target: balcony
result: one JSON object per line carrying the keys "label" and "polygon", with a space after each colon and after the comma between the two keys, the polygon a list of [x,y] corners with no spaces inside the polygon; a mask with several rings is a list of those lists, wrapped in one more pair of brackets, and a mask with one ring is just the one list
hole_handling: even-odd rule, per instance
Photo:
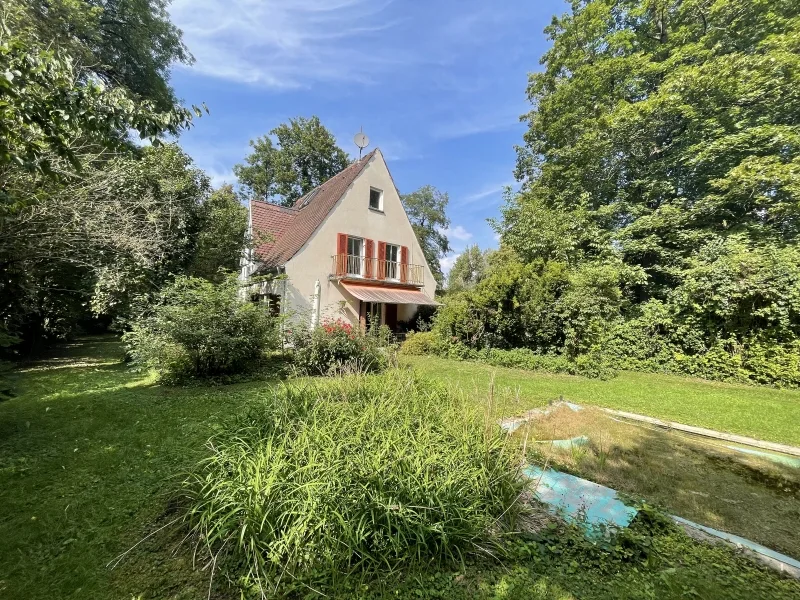
{"label": "balcony", "polygon": [[424,270],[423,265],[405,264],[393,261],[382,260],[375,258],[368,258],[357,255],[338,254],[332,257],[331,279],[361,280],[419,287],[424,287]]}

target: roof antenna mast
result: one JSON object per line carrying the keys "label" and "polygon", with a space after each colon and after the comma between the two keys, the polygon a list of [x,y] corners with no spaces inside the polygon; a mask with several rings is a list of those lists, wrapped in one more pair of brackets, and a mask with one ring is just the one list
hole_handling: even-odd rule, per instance
{"label": "roof antenna mast", "polygon": [[354,141],[355,145],[359,148],[359,161],[361,160],[362,154],[363,149],[369,145],[369,138],[363,132],[363,125],[361,131],[354,136]]}

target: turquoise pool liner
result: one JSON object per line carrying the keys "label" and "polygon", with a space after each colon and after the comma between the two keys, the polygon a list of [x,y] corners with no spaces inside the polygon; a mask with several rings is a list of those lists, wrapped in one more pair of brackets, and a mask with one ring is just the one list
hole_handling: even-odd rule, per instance
{"label": "turquoise pool liner", "polygon": [[[627,505],[620,500],[615,490],[572,475],[531,465],[522,470],[525,475],[538,484],[533,494],[546,505],[551,512],[570,522],[582,527],[587,537],[592,538],[602,537],[609,529],[627,527],[637,514],[637,510]],[[679,524],[695,529],[755,553],[761,560],[772,567],[800,578],[800,561],[779,553],[761,545],[741,537],[698,524],[673,515],[672,519]]]}
{"label": "turquoise pool liner", "polygon": [[629,525],[637,513],[636,509],[625,504],[619,499],[615,490],[568,474],[549,469],[544,470],[535,466],[529,466],[523,470],[525,475],[538,483],[535,493],[536,497],[554,512],[566,520],[580,525],[591,538],[600,535],[609,527],[623,528]]}
{"label": "turquoise pool liner", "polygon": [[800,469],[800,458],[788,455],[789,454],[781,454],[774,452],[761,450],[747,447],[731,445],[726,445],[725,447],[732,450],[766,459],[772,462]]}

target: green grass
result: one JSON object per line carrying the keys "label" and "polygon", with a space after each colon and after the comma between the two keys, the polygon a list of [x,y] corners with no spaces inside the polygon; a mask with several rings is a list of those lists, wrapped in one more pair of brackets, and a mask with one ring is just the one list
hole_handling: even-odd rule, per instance
{"label": "green grass", "polygon": [[[154,532],[180,515],[171,501],[185,471],[208,453],[204,443],[230,419],[262,395],[269,382],[171,388],[154,385],[152,379],[126,370],[118,341],[109,337],[88,339],[54,353],[52,360],[37,363],[15,375],[18,396],[0,404],[0,598],[12,600],[90,599],[197,599],[209,597],[208,571],[192,567],[192,549],[181,543],[186,531],[170,527]],[[349,588],[332,596],[343,598],[443,598],[447,600],[536,599],[540,600],[674,598],[684,597],[770,599],[800,597],[800,586],[745,562],[726,549],[702,546],[674,532],[653,537],[658,561],[647,567],[637,558],[616,556],[610,551],[555,539],[547,543],[533,541],[520,550],[519,558],[504,564],[469,560],[464,571],[457,566],[446,569],[423,569],[370,582],[350,581]],[[218,574],[211,588],[211,598],[240,597]],[[153,532],[112,570],[107,563]],[[485,391],[486,380],[476,382]]]}
{"label": "green grass", "polygon": [[[537,440],[527,445],[539,455],[539,461],[547,461],[560,470],[565,470],[663,508],[669,512],[713,528],[736,534],[796,558],[800,558],[800,532],[796,529],[800,518],[800,468],[770,462],[764,458],[733,451],[720,442],[611,419],[607,414],[590,407],[577,413],[564,406],[518,430],[513,434],[520,439]],[[571,439],[580,436],[589,437],[589,444],[563,447],[551,446],[542,440]]]}
{"label": "green grass", "polygon": [[131,373],[122,363],[122,350],[116,338],[102,338],[71,346],[51,361],[43,361],[23,370],[16,378],[18,396],[0,404],[0,540],[0,598],[100,598],[129,597],[194,598],[207,591],[207,577],[190,569],[190,558],[147,546],[112,571],[105,565],[163,523],[176,474],[197,460],[216,424],[241,407],[253,391],[266,385],[262,382],[222,387],[174,389],[152,386],[150,378]]}
{"label": "green grass", "polygon": [[489,366],[481,363],[424,356],[420,357],[403,357],[405,362],[434,377],[456,384],[479,399],[485,399],[490,379],[494,376],[496,390],[508,399],[508,414],[520,413],[527,409],[542,406],[559,397],[578,403],[599,406],[642,414],[662,419],[744,435],[770,441],[800,446],[800,390],[782,390],[765,387],[723,383],[670,375],[622,372],[615,378],[607,381]]}
{"label": "green grass", "polygon": [[500,552],[503,532],[514,531],[523,485],[520,470],[523,458],[520,448],[463,398],[408,371],[393,370],[383,374],[330,379],[323,382],[293,382],[264,395],[239,421],[209,442],[209,454],[186,481],[187,517],[207,551],[259,590],[281,589],[281,583],[296,586],[299,580],[313,585],[318,578],[334,580],[348,574],[380,573],[422,563],[458,563],[466,554]]}

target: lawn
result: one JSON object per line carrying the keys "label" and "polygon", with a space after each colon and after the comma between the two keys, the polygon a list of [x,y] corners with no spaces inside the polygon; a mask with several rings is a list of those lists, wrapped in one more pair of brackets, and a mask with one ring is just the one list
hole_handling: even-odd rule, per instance
{"label": "lawn", "polygon": [[782,390],[765,387],[723,383],[669,375],[628,372],[622,372],[615,378],[607,381],[489,366],[478,362],[460,361],[425,356],[404,358],[405,362],[434,377],[452,382],[479,399],[485,399],[490,381],[493,376],[496,391],[506,403],[508,414],[521,413],[528,409],[546,405],[549,401],[562,397],[576,403],[599,406],[642,414],[662,419],[743,435],[774,442],[800,446],[800,390]]}
{"label": "lawn", "polygon": [[[18,396],[0,403],[0,571],[0,597],[15,600],[134,598],[149,599],[239,598],[239,594],[218,575],[210,588],[208,572],[192,566],[192,549],[182,542],[183,531],[171,524],[178,515],[173,495],[178,477],[206,451],[204,442],[231,416],[259,397],[275,382],[261,381],[224,386],[200,385],[183,388],[161,387],[147,376],[128,371],[117,339],[107,337],[87,339],[58,350],[51,358],[24,367],[14,376]],[[704,546],[674,532],[653,537],[653,551],[644,564],[641,557],[615,554],[613,549],[562,542],[558,536],[549,543],[534,541],[520,548],[519,557],[500,565],[475,559],[466,564],[466,571],[456,566],[429,569],[370,582],[353,582],[349,589],[333,596],[344,598],[436,598],[472,600],[539,598],[545,600],[643,598],[683,598],[688,596],[711,598],[800,598],[800,584],[784,580],[736,556],[727,548]],[[136,545],[114,569],[107,565]],[[462,365],[479,377],[479,365]],[[440,369],[462,364],[439,362]],[[475,385],[485,390],[489,383],[477,380]],[[540,403],[554,392],[540,392]]]}
{"label": "lawn", "polygon": [[148,377],[131,373],[122,362],[122,350],[116,338],[101,338],[69,346],[52,359],[37,363],[17,374],[17,396],[0,404],[0,540],[0,598],[66,598],[157,597],[193,598],[207,592],[207,577],[189,568],[189,557],[145,548],[112,571],[105,566],[171,516],[165,514],[175,476],[198,457],[214,426],[242,405],[262,383],[217,387],[173,389],[154,386]]}

